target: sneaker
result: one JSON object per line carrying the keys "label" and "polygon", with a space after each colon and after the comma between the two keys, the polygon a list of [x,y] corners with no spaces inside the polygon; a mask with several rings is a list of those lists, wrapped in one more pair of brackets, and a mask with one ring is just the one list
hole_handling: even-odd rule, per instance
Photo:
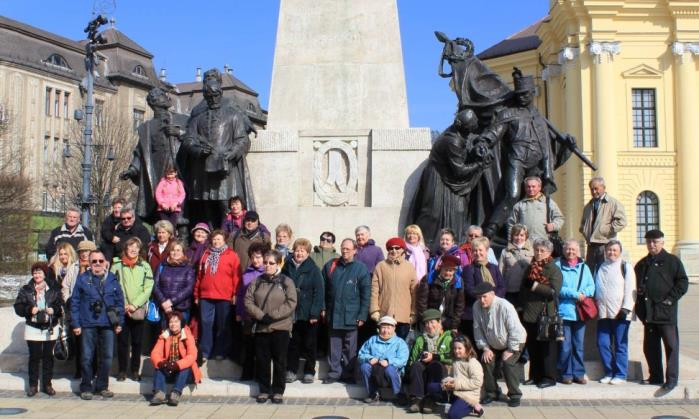
{"label": "sneaker", "polygon": [[290,371],[287,371],[286,376],[286,383],[292,383],[296,381],[297,379],[297,377],[295,373]]}
{"label": "sneaker", "polygon": [[159,390],[155,393],[150,402],[150,405],[155,406],[163,404],[166,400],[166,396],[165,393]]}
{"label": "sneaker", "polygon": [[601,379],[598,381],[602,384],[608,384],[612,381],[612,377],[608,376],[606,376]]}
{"label": "sneaker", "polygon": [[99,394],[100,395],[104,398],[112,398],[114,395],[115,394],[111,391],[107,389],[100,391]]}
{"label": "sneaker", "polygon": [[617,385],[626,383],[626,380],[622,378],[614,377],[616,378],[611,379],[609,383],[609,384],[613,385]]}
{"label": "sneaker", "polygon": [[305,384],[312,384],[314,381],[314,375],[312,374],[304,374],[302,382]]}
{"label": "sneaker", "polygon": [[378,403],[380,399],[378,393],[373,394],[375,395],[370,395],[362,400],[364,401],[364,402],[368,404],[371,404]]}
{"label": "sneaker", "polygon": [[92,400],[93,398],[93,394],[90,392],[81,392],[80,397],[83,400]]}
{"label": "sneaker", "polygon": [[180,403],[179,402],[181,395],[180,393],[176,391],[172,391],[169,398],[168,403],[169,406],[176,406]]}

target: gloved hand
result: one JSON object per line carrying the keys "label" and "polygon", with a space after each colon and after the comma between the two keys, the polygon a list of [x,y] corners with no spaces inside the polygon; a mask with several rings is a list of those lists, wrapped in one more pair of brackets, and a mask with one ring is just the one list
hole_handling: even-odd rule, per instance
{"label": "gloved hand", "polygon": [[618,320],[626,320],[627,316],[630,312],[628,309],[621,308],[619,312],[616,316],[615,319]]}
{"label": "gloved hand", "polygon": [[274,320],[272,317],[267,314],[265,314],[259,321],[258,319],[258,323],[265,324],[271,324]]}
{"label": "gloved hand", "polygon": [[165,369],[167,364],[166,361],[160,361],[157,366],[159,370],[160,369]]}

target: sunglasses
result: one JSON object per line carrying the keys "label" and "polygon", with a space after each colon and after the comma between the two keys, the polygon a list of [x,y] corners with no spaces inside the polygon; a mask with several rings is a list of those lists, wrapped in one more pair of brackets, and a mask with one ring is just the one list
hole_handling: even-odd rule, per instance
{"label": "sunglasses", "polygon": [[105,260],[103,259],[94,259],[96,260],[91,260],[90,263],[93,264],[100,264],[105,262]]}
{"label": "sunglasses", "polygon": [[129,220],[133,219],[133,216],[129,217],[121,217],[122,220]]}
{"label": "sunglasses", "polygon": [[321,236],[320,241],[323,242],[333,243],[335,241],[332,238],[328,237],[322,237]]}
{"label": "sunglasses", "polygon": [[277,264],[276,262],[272,261],[264,261],[263,264],[264,265],[272,266]]}

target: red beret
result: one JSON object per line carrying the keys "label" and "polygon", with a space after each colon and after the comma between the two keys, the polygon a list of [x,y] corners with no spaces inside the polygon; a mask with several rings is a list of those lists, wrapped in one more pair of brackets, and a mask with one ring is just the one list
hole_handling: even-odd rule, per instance
{"label": "red beret", "polygon": [[441,267],[455,267],[460,266],[461,262],[460,258],[458,256],[454,255],[446,255],[441,258]]}
{"label": "red beret", "polygon": [[398,237],[393,237],[386,242],[386,249],[390,251],[390,248],[396,246],[400,247],[405,250],[407,246],[405,242],[402,238]]}

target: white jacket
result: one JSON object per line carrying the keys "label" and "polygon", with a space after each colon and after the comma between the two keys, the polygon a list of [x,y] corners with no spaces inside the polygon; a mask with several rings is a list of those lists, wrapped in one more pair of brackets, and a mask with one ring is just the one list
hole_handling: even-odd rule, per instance
{"label": "white jacket", "polygon": [[[598,315],[599,319],[614,319],[622,308],[629,310],[626,320],[631,320],[631,313],[634,308],[636,297],[636,278],[633,266],[627,262],[620,259],[614,262],[607,260],[601,264],[595,275],[595,298],[598,309]],[[621,263],[625,263],[625,278],[622,274]]]}

